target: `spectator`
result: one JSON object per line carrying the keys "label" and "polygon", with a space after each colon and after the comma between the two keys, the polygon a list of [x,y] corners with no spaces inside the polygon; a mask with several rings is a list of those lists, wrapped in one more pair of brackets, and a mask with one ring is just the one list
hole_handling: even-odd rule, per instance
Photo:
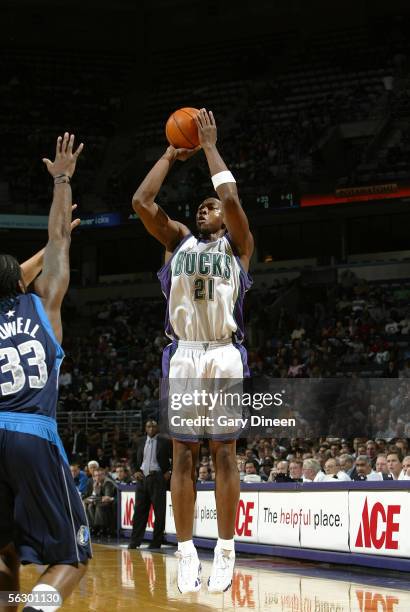
{"label": "spectator", "polygon": [[303,461],[298,459],[295,459],[289,462],[289,475],[292,481],[297,482],[302,482],[303,470]]}
{"label": "spectator", "polygon": [[371,481],[378,480],[382,480],[383,478],[382,474],[373,470],[370,457],[367,455],[359,455],[356,460],[355,466],[356,468],[356,474],[354,478],[355,481],[367,480]]}
{"label": "spectator", "polygon": [[86,468],[87,474],[89,478],[92,478],[95,470],[96,469],[100,467],[98,462],[94,460],[90,460],[92,461],[89,461]]}
{"label": "spectator", "polygon": [[373,470],[375,467],[377,455],[377,448],[375,442],[372,440],[368,440],[366,444],[366,453],[370,460],[372,468]]}
{"label": "spectator", "polygon": [[277,474],[281,474],[284,476],[288,476],[289,468],[289,462],[284,460],[283,461],[279,461],[277,465]]}
{"label": "spectator", "polygon": [[127,468],[122,464],[117,464],[115,470],[115,480],[116,484],[129,484],[131,483],[131,479]]}
{"label": "spectator", "polygon": [[211,481],[211,469],[208,467],[203,465],[199,467],[198,472],[198,481],[199,483]]}
{"label": "spectator", "polygon": [[245,475],[243,481],[244,482],[261,482],[261,477],[258,473],[258,465],[256,461],[254,460],[248,460],[245,464]]}
{"label": "spectator", "polygon": [[387,479],[387,477],[389,474],[388,466],[387,461],[387,456],[384,454],[378,454],[376,458],[376,463],[375,468],[376,472],[381,474],[383,478],[383,479]]}
{"label": "spectator", "polygon": [[302,478],[303,482],[312,482],[316,480],[316,476],[321,472],[321,467],[319,461],[312,458],[303,460]]}
{"label": "spectator", "polygon": [[326,461],[325,466],[325,473],[326,475],[323,481],[331,481],[335,480],[344,481],[350,481],[351,479],[346,473],[341,470],[339,459],[337,457],[331,458]]}
{"label": "spectator", "polygon": [[402,466],[401,459],[399,452],[392,451],[387,454],[387,464],[389,473],[393,480],[398,480],[402,470]]}
{"label": "spectator", "polygon": [[86,493],[87,489],[88,478],[85,472],[81,470],[78,464],[73,464],[69,466],[73,477],[76,487],[82,497],[84,497]]}
{"label": "spectator", "polygon": [[106,477],[105,469],[100,468],[95,469],[93,477],[88,482],[86,494],[84,501],[86,507],[87,515],[92,535],[108,535],[113,532],[115,519],[115,506],[116,488],[112,481]]}
{"label": "spectator", "polygon": [[402,464],[402,471],[399,477],[399,480],[410,480],[410,457],[409,455],[404,457]]}
{"label": "spectator", "polygon": [[339,459],[340,469],[346,473],[351,479],[354,468],[354,461],[353,457],[349,454],[348,453],[344,453],[340,455]]}
{"label": "spectator", "polygon": [[260,467],[259,474],[261,478],[262,481],[265,482],[269,480],[269,476],[273,467],[273,461],[270,457],[266,457],[263,461]]}

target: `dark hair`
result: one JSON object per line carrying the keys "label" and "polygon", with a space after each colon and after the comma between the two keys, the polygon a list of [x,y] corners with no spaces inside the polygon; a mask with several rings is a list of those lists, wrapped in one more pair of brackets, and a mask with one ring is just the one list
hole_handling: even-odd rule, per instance
{"label": "dark hair", "polygon": [[19,263],[13,256],[6,254],[0,254],[0,305],[3,307],[11,306],[15,297],[20,293],[19,282],[21,279],[21,269]]}

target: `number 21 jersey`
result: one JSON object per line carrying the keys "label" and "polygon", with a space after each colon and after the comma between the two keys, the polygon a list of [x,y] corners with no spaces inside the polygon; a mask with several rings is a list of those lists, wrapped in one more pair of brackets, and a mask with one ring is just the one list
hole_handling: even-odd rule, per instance
{"label": "number 21 jersey", "polygon": [[0,411],[32,413],[49,417],[55,419],[58,394],[58,379],[60,366],[64,356],[63,350],[57,341],[41,300],[38,296],[30,293],[18,295],[10,306],[0,310]]}
{"label": "number 21 jersey", "polygon": [[171,339],[190,341],[216,341],[228,339],[240,344],[244,338],[243,304],[244,295],[252,283],[249,274],[244,270],[238,257],[234,252],[228,233],[213,242],[198,239],[192,235],[187,236],[180,244],[169,261],[165,264],[158,274],[163,292],[167,300],[166,333]]}

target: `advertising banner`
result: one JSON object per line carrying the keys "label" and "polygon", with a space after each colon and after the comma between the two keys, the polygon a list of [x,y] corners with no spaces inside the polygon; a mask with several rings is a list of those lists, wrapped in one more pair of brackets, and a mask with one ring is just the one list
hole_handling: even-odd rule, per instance
{"label": "advertising banner", "polygon": [[402,491],[380,491],[376,492],[366,491],[349,491],[350,540],[350,550],[356,553],[405,557],[410,557],[410,540],[408,536],[408,531],[410,523],[410,496],[408,492]]}
{"label": "advertising banner", "polygon": [[308,519],[305,513],[303,501],[303,496],[296,492],[259,492],[258,543],[292,546],[300,546],[300,526],[303,521]]}
{"label": "advertising banner", "polygon": [[301,527],[301,538],[300,543],[301,547],[349,552],[349,520],[348,491],[324,491],[319,493],[315,492],[308,492],[304,493],[299,496],[303,502],[303,521]]}

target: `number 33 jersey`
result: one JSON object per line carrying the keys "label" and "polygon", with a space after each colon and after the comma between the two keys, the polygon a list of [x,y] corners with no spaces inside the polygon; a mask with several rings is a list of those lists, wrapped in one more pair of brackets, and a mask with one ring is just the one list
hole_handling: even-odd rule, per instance
{"label": "number 33 jersey", "polygon": [[194,341],[216,341],[228,339],[241,343],[244,336],[243,311],[243,301],[245,292],[249,289],[252,283],[249,275],[243,268],[239,259],[234,253],[229,235],[225,235],[215,241],[206,241],[198,239],[192,235],[187,236],[179,245],[171,258],[161,269],[158,274],[162,289],[167,300],[166,333],[172,339]]}
{"label": "number 33 jersey", "polygon": [[40,298],[32,293],[18,295],[10,306],[5,309],[0,310],[0,411],[32,413],[50,417],[55,419],[58,390],[58,382],[59,370],[64,354],[62,349],[56,339]]}

